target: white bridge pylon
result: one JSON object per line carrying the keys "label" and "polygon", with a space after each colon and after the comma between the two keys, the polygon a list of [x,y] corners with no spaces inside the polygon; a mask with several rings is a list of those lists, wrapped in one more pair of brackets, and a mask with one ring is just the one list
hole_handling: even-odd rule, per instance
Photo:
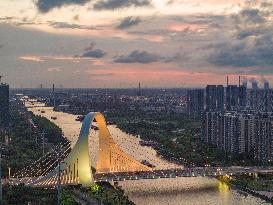
{"label": "white bridge pylon", "polygon": [[89,146],[93,147],[88,142],[89,137],[95,137],[90,135],[90,129],[94,120],[96,121],[99,129],[99,149],[98,158],[96,166],[96,173],[106,173],[124,172],[147,171],[152,171],[151,168],[139,162],[127,154],[116,144],[111,136],[106,124],[104,117],[101,113],[97,112],[91,112],[85,116],[81,129],[79,137],[75,146],[70,153],[60,165],[60,179],[58,176],[59,171],[59,167],[55,168],[53,171],[48,174],[29,181],[28,185],[35,186],[53,186],[57,184],[59,179],[61,184],[81,184],[85,186],[88,186],[94,183],[94,178],[91,167],[91,162],[89,154]]}

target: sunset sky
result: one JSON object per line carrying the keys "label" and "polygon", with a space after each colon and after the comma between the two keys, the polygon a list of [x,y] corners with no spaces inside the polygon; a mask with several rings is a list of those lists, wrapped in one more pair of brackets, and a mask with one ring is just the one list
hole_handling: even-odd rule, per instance
{"label": "sunset sky", "polygon": [[42,84],[47,88],[53,83],[58,87],[80,88],[105,87],[136,87],[139,81],[145,87],[202,87],[208,84],[225,84],[226,74],[230,75],[231,82],[237,82],[237,76],[241,75],[246,80],[258,79],[261,84],[266,78],[273,86],[273,0],[123,0],[0,0],[0,74],[5,76],[3,81],[9,83],[11,87],[26,88],[34,88]]}

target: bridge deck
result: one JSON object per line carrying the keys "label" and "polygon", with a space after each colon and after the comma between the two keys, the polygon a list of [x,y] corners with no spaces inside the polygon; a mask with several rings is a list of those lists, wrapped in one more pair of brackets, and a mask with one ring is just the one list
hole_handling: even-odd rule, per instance
{"label": "bridge deck", "polygon": [[100,173],[96,173],[94,177],[94,178],[96,182],[109,181],[121,181],[130,180],[151,179],[167,178],[188,177],[195,177],[199,176],[206,177],[212,177],[228,175],[254,174],[259,173],[269,173],[273,174],[273,169],[271,168],[266,169],[264,168],[220,168],[214,167],[216,168],[204,168],[184,169],[180,169],[158,170],[149,171],[127,172],[122,172]]}

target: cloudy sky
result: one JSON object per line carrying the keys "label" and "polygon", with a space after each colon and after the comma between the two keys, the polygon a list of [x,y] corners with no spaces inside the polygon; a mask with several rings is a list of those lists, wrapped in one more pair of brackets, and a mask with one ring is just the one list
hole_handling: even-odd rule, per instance
{"label": "cloudy sky", "polygon": [[144,87],[198,87],[208,84],[225,83],[226,74],[230,75],[231,81],[236,82],[238,74],[249,80],[255,78],[261,82],[266,79],[273,83],[273,0],[124,0],[0,0],[0,74],[5,76],[3,81],[8,83],[13,87],[38,87],[41,83],[48,88],[54,82],[56,86],[73,87],[136,87],[140,81]]}

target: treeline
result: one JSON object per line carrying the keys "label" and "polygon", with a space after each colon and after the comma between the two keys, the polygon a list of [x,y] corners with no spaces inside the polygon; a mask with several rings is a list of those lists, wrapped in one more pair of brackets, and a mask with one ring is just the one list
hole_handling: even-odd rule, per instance
{"label": "treeline", "polygon": [[126,196],[123,189],[116,183],[112,186],[110,183],[106,182],[98,182],[100,183],[96,183],[90,187],[86,188],[83,188],[82,186],[81,190],[82,192],[88,194],[91,198],[95,198],[96,199],[100,202],[105,205],[134,205],[134,203],[129,200],[128,196]]}
{"label": "treeline", "polygon": [[114,113],[107,113],[107,120],[114,122],[122,130],[130,134],[136,135],[140,135],[141,139],[146,140],[151,140],[158,143],[152,147],[157,150],[157,154],[170,161],[186,165],[187,166],[206,166],[204,165],[217,166],[242,165],[250,165],[257,164],[251,157],[243,155],[232,155],[232,154],[216,148],[210,145],[203,144],[200,140],[201,130],[201,126],[200,119],[194,119],[185,114],[164,113],[158,112],[159,113],[139,112],[118,112]]}
{"label": "treeline", "polygon": [[45,118],[39,116],[35,116],[31,113],[18,110],[19,109],[11,105],[10,114],[10,125],[8,130],[6,129],[0,128],[0,139],[4,149],[3,154],[2,168],[4,177],[7,177],[8,167],[11,168],[11,172],[15,173],[19,170],[30,164],[42,156],[43,136],[45,143],[45,152],[50,151],[52,147],[67,140],[63,138],[61,129],[51,122]]}
{"label": "treeline", "polygon": [[27,205],[30,201],[32,204],[47,205],[52,205],[56,204],[56,191],[51,189],[34,188],[25,186],[22,184],[15,186],[5,186],[3,190],[3,196],[4,196],[2,204],[5,205]]}
{"label": "treeline", "polygon": [[[45,152],[50,151],[52,147],[62,142],[67,142],[67,140],[63,137],[62,130],[52,122],[45,118],[40,116],[36,116],[22,108],[15,105],[11,105],[10,115],[11,115],[9,130],[3,129],[0,124],[0,138],[1,142],[8,141],[4,145],[2,167],[3,173],[2,178],[8,177],[8,167],[11,168],[11,174],[23,169],[42,156],[43,137],[45,140]],[[100,183],[88,188],[80,187],[62,187],[61,200],[61,205],[74,205],[81,204],[82,200],[81,197],[82,193],[86,194],[90,199],[96,199],[106,205],[128,205],[133,204],[124,193],[124,192],[119,186],[112,186],[108,183]],[[28,203],[45,205],[52,204],[52,205],[57,204],[57,196],[56,189],[33,188],[21,184],[16,186],[6,185],[3,188],[3,204],[18,205],[27,205]],[[99,189],[94,189],[95,186]]]}
{"label": "treeline", "polygon": [[37,116],[33,116],[33,121],[36,126],[37,126],[39,131],[42,132],[42,136],[44,134],[45,139],[50,143],[56,145],[54,144],[58,144],[62,142],[64,142],[67,140],[63,137],[62,136],[62,130],[56,125],[46,118],[44,117]]}
{"label": "treeline", "polygon": [[[53,146],[54,146],[67,140],[63,138],[61,129],[44,117],[36,116],[26,110],[21,106],[11,104],[10,111],[10,120],[9,127],[5,128],[0,125],[0,141],[2,145],[2,178],[8,178],[8,167],[11,171],[11,177],[16,173],[43,156],[42,146],[45,141],[45,153],[51,150]],[[56,204],[56,190],[33,188],[22,185],[14,186],[7,185],[3,186],[3,204],[16,204],[20,205],[27,204],[30,202],[36,204]]]}

